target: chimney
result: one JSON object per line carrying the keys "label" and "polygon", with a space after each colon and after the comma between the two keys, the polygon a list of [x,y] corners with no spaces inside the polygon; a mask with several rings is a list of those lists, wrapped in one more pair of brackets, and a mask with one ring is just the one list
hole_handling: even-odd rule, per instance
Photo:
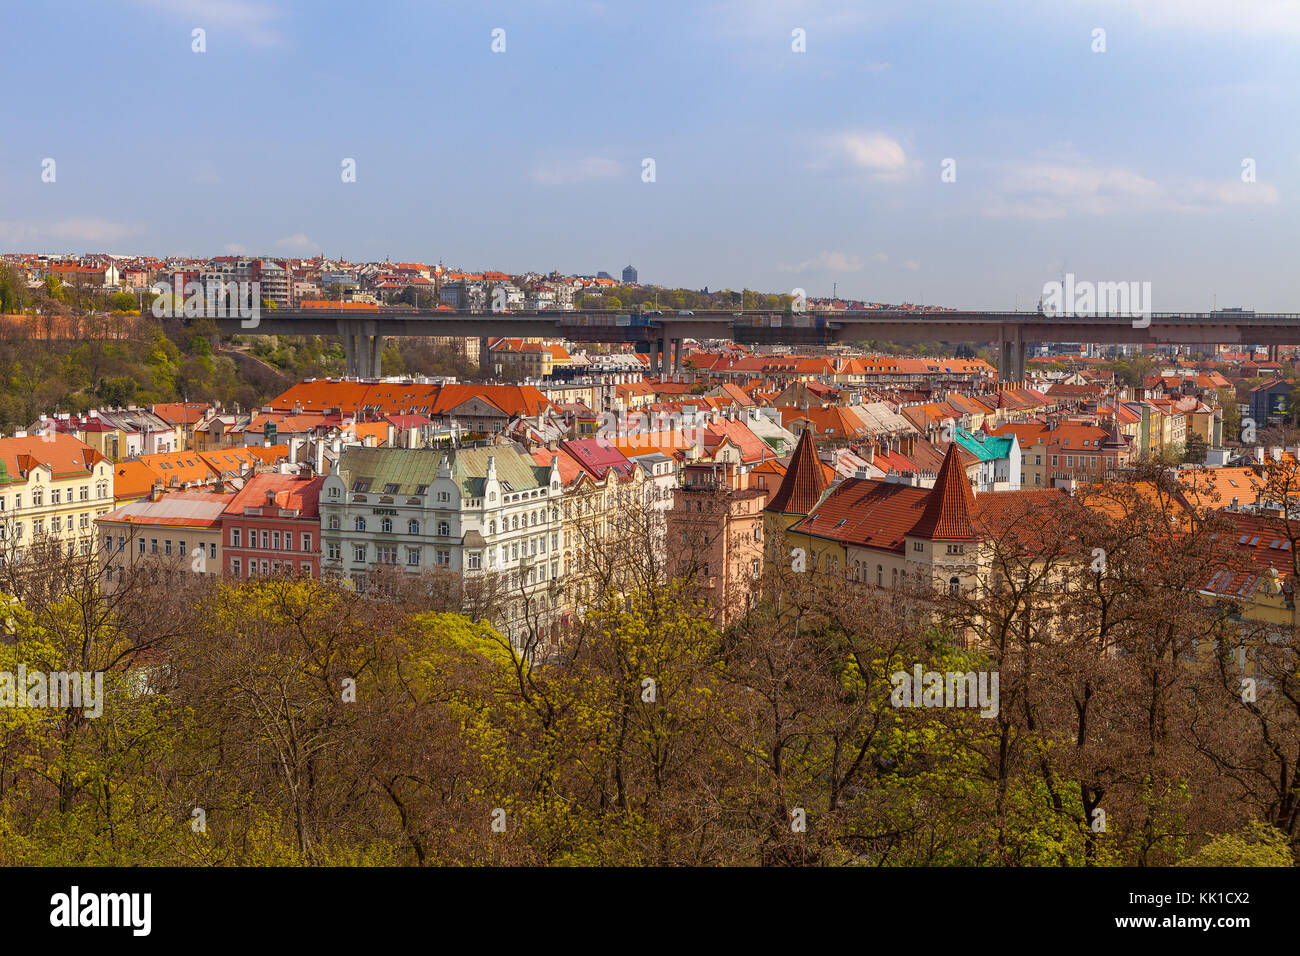
{"label": "chimney", "polygon": [[291,438],[288,443],[289,449],[289,464],[297,464],[298,446],[298,442]]}
{"label": "chimney", "polygon": [[324,474],[325,440],[319,437],[315,442],[314,466],[315,474],[318,477]]}
{"label": "chimney", "polygon": [[386,444],[391,447],[395,447],[396,429],[392,423],[389,423],[387,427],[386,438]]}
{"label": "chimney", "polygon": [[1254,457],[1256,462],[1260,464],[1264,463],[1265,459],[1265,451],[1262,446],[1254,448]]}

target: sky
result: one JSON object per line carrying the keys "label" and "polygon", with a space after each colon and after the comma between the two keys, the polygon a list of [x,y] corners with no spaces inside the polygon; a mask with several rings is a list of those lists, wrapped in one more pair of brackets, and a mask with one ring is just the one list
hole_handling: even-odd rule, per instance
{"label": "sky", "polygon": [[0,10],[6,42],[0,62],[0,251],[190,255],[246,254],[427,262],[478,270],[617,274],[631,262],[644,282],[694,288],[742,288],[976,309],[1031,308],[1051,280],[1151,281],[1154,311],[1202,311],[1225,306],[1300,313],[1300,0],[802,0],[452,2],[292,0],[49,0]]}

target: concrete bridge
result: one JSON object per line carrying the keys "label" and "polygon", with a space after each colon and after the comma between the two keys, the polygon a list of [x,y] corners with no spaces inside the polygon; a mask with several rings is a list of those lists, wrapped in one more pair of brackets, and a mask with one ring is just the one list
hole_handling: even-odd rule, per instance
{"label": "concrete bridge", "polygon": [[222,335],[339,335],[344,341],[348,376],[380,377],[383,340],[388,336],[442,336],[479,338],[481,365],[487,365],[489,337],[562,338],[576,342],[649,344],[652,376],[680,371],[683,339],[727,339],[757,345],[824,346],[834,342],[879,340],[903,343],[927,341],[997,345],[999,380],[1020,381],[1025,375],[1026,345],[1031,342],[1162,345],[1263,345],[1300,345],[1300,313],[1258,313],[1228,310],[1203,313],[1153,313],[1145,318],[1113,315],[1049,316],[1041,312],[941,311],[925,312],[881,310],[780,314],[767,311],[623,312],[608,311],[555,311],[495,313],[488,311],[424,311],[382,308],[378,310],[277,310],[263,314],[251,328],[237,317],[211,319]]}

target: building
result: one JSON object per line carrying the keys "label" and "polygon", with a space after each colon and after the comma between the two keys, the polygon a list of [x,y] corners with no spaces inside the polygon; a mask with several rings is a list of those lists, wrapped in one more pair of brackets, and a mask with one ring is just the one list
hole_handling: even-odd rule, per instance
{"label": "building", "polygon": [[40,436],[0,439],[0,545],[0,560],[20,560],[30,547],[47,542],[57,543],[70,554],[91,554],[95,535],[94,520],[113,508],[113,464],[104,455],[70,435],[48,431]]}
{"label": "building", "polygon": [[1292,383],[1279,379],[1271,379],[1251,389],[1248,396],[1250,417],[1259,428],[1284,421],[1288,418],[1290,397],[1294,387]]}
{"label": "building", "polygon": [[232,497],[222,516],[222,570],[225,577],[234,578],[285,574],[320,577],[320,527],[319,498],[324,478],[267,473],[252,476],[240,491]]}
{"label": "building", "polygon": [[95,524],[101,541],[102,574],[106,586],[113,587],[134,571],[148,568],[157,580],[180,574],[201,574],[215,578],[221,571],[221,526],[223,514],[232,496],[208,492],[164,492],[158,490],[149,497],[131,502],[100,517]]}
{"label": "building", "polygon": [[750,484],[750,472],[734,462],[688,462],[683,466],[681,483],[675,492],[671,509],[666,513],[666,544],[670,554],[668,572],[693,576],[706,603],[713,608],[720,627],[743,615],[757,593],[763,558],[765,489]]}
{"label": "building", "polygon": [[622,282],[629,285],[638,283],[638,271],[630,264],[622,270]]}
{"label": "building", "polygon": [[322,485],[320,504],[324,576],[347,579],[360,590],[367,587],[367,576],[383,566],[397,566],[414,575],[437,567],[469,577],[495,575],[504,589],[505,602],[494,625],[520,640],[529,624],[539,622],[549,629],[557,617],[551,586],[561,577],[559,545],[563,491],[557,465],[541,466],[512,444],[450,450],[352,446],[344,449],[337,466]]}

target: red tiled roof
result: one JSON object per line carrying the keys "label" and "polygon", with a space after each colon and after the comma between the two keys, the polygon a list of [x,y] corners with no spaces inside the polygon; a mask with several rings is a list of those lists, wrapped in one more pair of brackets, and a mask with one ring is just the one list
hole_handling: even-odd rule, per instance
{"label": "red tiled roof", "polygon": [[950,445],[922,515],[910,533],[916,536],[934,540],[967,541],[980,539],[971,521],[975,506],[974,495],[959,456],[959,446],[955,442]]}
{"label": "red tiled roof", "polygon": [[778,513],[807,515],[819,501],[826,489],[827,483],[818,459],[813,438],[808,429],[801,434],[781,485],[769,501],[767,509]]}

